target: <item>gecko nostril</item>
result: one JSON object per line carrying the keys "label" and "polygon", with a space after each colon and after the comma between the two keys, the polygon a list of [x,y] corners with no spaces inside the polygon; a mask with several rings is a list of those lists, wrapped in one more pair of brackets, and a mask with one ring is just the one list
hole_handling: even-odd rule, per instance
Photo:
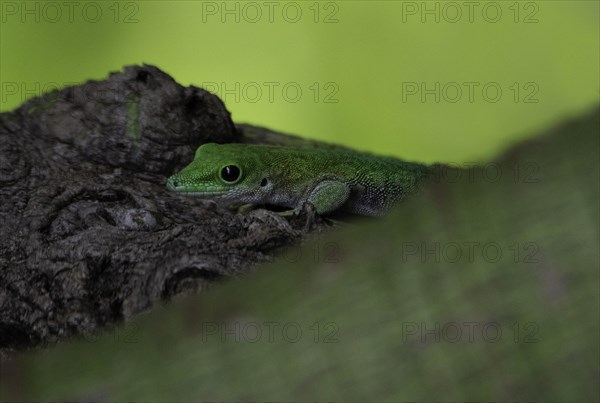
{"label": "gecko nostril", "polygon": [[263,178],[260,184],[261,187],[265,187],[266,186],[268,182],[266,178]]}
{"label": "gecko nostril", "polygon": [[176,180],[172,180],[172,182],[171,182],[173,187],[177,187],[179,186],[179,182]]}

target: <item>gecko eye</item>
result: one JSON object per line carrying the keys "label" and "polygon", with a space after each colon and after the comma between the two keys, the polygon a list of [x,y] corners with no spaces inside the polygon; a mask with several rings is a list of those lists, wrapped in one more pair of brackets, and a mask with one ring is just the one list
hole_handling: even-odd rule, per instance
{"label": "gecko eye", "polygon": [[240,176],[241,172],[239,168],[237,166],[233,165],[227,165],[221,169],[221,178],[226,182],[232,183],[238,180]]}

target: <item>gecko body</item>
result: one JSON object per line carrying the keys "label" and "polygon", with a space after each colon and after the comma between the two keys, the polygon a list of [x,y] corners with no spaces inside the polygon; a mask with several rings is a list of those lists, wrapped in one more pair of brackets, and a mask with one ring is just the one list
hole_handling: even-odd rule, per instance
{"label": "gecko body", "polygon": [[172,191],[219,200],[257,205],[284,206],[297,213],[306,203],[311,203],[318,214],[326,214],[339,209],[355,214],[371,216],[381,215],[398,202],[418,189],[430,172],[429,168],[422,164],[407,162],[392,157],[381,157],[357,151],[261,145],[208,143],[199,147],[192,163],[168,179],[167,186]]}

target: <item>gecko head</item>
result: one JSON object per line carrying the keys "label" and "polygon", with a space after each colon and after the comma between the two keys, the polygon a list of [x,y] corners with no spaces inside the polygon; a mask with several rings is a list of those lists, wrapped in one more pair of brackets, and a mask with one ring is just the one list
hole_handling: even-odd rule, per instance
{"label": "gecko head", "polygon": [[194,161],[182,170],[167,180],[167,187],[173,191],[200,196],[221,198],[251,203],[250,196],[254,196],[268,185],[255,154],[248,152],[244,145],[234,144],[226,144],[222,145],[211,143],[199,146],[196,152]]}

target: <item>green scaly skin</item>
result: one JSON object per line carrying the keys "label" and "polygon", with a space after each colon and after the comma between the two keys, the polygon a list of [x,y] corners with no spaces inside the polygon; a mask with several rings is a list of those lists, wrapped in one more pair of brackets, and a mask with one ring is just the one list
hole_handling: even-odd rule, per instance
{"label": "green scaly skin", "polygon": [[349,213],[371,216],[381,215],[398,202],[417,190],[431,171],[426,165],[406,162],[390,157],[381,157],[353,151],[260,145],[232,144],[221,144],[208,143],[198,148],[193,162],[178,173],[168,178],[167,187],[173,191],[213,199],[257,205],[271,205],[287,207],[298,213],[308,202],[318,214],[325,214],[340,209]]}

